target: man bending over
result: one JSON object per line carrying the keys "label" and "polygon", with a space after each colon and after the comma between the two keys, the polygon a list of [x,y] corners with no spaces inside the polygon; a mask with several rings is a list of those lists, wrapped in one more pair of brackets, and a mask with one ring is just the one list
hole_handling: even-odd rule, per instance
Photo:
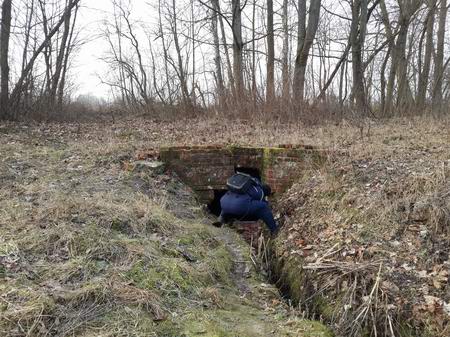
{"label": "man bending over", "polygon": [[266,197],[271,194],[271,190],[269,186],[261,183],[258,179],[243,173],[237,173],[229,178],[227,182],[228,192],[221,198],[220,202],[222,210],[219,220],[222,223],[235,219],[238,220],[263,220],[272,234],[277,234],[278,227]]}

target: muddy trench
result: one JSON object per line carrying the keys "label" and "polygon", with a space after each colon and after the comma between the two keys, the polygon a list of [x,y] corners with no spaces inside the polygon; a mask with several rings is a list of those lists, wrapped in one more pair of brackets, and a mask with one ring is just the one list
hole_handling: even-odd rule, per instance
{"label": "muddy trench", "polygon": [[[265,279],[267,283],[275,286],[278,290],[281,297],[289,307],[299,311],[299,315],[308,319],[320,321],[326,324],[331,330],[331,324],[324,321],[322,313],[318,307],[313,304],[309,306],[301,306],[301,297],[299,293],[299,289],[304,289],[310,292],[307,280],[301,277],[302,265],[291,266],[286,258],[277,253],[277,243],[276,238],[270,236],[265,224],[260,220],[248,217],[239,221],[233,221],[224,225],[237,232],[245,239],[252,253],[253,266],[261,276]],[[245,276],[248,271],[249,266],[243,264],[242,252],[237,249],[229,236],[224,234],[220,239],[224,241],[229,248],[230,253],[235,261],[235,267],[234,269],[236,284],[242,294],[245,294],[248,290],[245,281]],[[220,199],[228,191],[225,189],[214,190],[214,197],[209,203],[203,204],[213,219],[217,219],[221,212]],[[262,179],[258,169],[252,168],[239,168],[235,172],[243,172],[251,175],[256,178]],[[274,214],[277,213],[277,196],[274,196],[269,199]],[[277,221],[279,226],[282,225]],[[302,285],[301,281],[305,281]]]}
{"label": "muddy trench", "polygon": [[[270,236],[270,234],[263,221],[248,216],[239,220],[234,220],[222,225],[230,228],[239,233],[253,250],[254,257],[258,259],[258,270],[262,273],[269,283],[276,285],[285,301],[291,305],[298,304],[298,299],[293,298],[290,285],[287,279],[282,272],[284,265],[283,259],[277,256],[274,238]],[[212,200],[203,205],[213,220],[216,220],[221,213],[220,200],[228,190],[225,189],[214,190],[214,196]],[[243,172],[251,175],[256,178],[260,179],[259,170],[252,168],[241,168],[235,172]],[[270,203],[274,213],[276,213],[276,196],[269,199]],[[233,243],[224,237],[228,246],[233,246]],[[236,254],[236,250],[231,249],[232,256]],[[278,226],[282,225],[277,220]]]}

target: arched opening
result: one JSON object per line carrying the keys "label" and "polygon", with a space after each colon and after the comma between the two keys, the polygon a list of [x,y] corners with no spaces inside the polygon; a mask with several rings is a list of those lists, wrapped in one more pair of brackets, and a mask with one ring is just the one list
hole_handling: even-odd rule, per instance
{"label": "arched opening", "polygon": [[250,167],[241,167],[235,166],[235,171],[236,173],[239,172],[247,174],[251,176],[260,180],[261,182],[261,173],[259,169],[258,168]]}
{"label": "arched opening", "polygon": [[220,200],[222,197],[227,191],[226,189],[217,189],[215,190],[214,191],[214,197],[212,201],[207,205],[209,211],[213,214],[217,216],[219,216],[221,212],[221,209]]}

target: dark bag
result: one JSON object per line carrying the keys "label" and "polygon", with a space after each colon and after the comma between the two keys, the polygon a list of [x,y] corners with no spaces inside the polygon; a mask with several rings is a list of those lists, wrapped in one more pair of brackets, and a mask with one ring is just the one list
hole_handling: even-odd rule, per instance
{"label": "dark bag", "polygon": [[255,182],[253,177],[247,174],[238,172],[232,176],[227,180],[227,187],[229,191],[240,194],[245,194],[247,193],[251,186],[255,185]]}

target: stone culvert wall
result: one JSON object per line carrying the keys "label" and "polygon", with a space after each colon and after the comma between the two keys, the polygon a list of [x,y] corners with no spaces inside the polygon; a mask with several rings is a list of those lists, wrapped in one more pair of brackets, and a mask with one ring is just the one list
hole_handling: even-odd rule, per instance
{"label": "stone culvert wall", "polygon": [[202,202],[207,203],[213,200],[217,191],[226,189],[226,179],[241,168],[254,170],[258,172],[263,181],[271,186],[275,196],[287,190],[302,173],[303,169],[321,165],[326,160],[326,151],[309,146],[300,146],[258,147],[215,146],[183,147],[160,148],[160,160],[165,163],[167,169],[174,172],[197,193]]}

